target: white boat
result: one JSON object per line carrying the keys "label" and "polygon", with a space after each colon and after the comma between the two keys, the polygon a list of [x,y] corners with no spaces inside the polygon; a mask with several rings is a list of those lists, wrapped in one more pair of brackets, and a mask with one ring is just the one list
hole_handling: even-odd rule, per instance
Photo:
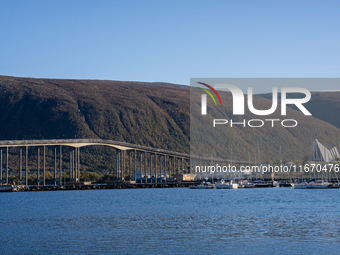
{"label": "white boat", "polygon": [[238,188],[238,184],[236,183],[231,182],[233,181],[227,182],[225,182],[222,178],[222,180],[216,183],[215,185],[217,189],[236,189]]}
{"label": "white boat", "polygon": [[279,183],[276,181],[272,181],[272,187],[279,187]]}
{"label": "white boat", "polygon": [[190,187],[190,189],[214,189],[215,187],[215,185],[210,183],[211,182],[204,182],[204,183],[199,185]]}
{"label": "white boat", "polygon": [[255,184],[247,181],[244,181],[243,184],[244,188],[255,188]]}
{"label": "white boat", "polygon": [[312,182],[307,185],[307,188],[310,189],[325,189],[329,187],[330,185],[330,183],[329,182],[319,181],[315,181],[317,182]]}
{"label": "white boat", "polygon": [[309,184],[307,182],[303,182],[299,184],[297,183],[292,183],[291,186],[295,189],[307,189]]}

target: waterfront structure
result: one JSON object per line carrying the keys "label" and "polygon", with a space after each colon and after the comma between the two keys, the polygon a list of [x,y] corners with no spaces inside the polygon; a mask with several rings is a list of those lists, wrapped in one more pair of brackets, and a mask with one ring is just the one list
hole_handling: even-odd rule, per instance
{"label": "waterfront structure", "polygon": [[176,174],[176,180],[179,181],[194,181],[196,177],[196,174],[185,174],[179,173],[181,174]]}
{"label": "waterfront structure", "polygon": [[313,146],[312,151],[309,158],[309,161],[316,162],[330,162],[335,160],[340,157],[339,153],[337,148],[335,147],[331,149],[328,149],[316,139],[315,140],[313,143]]}
{"label": "waterfront structure", "polygon": [[[116,180],[125,181],[126,175],[129,181],[136,181],[136,176],[174,176],[181,171],[185,174],[195,171],[193,166],[199,163],[202,164],[214,163],[225,164],[233,163],[238,164],[247,164],[250,162],[245,162],[226,159],[208,158],[182,153],[133,144],[111,140],[95,139],[54,139],[50,140],[18,140],[0,141],[0,170],[3,165],[3,151],[6,155],[5,172],[5,179],[3,179],[2,171],[0,171],[0,184],[8,184],[9,170],[9,149],[13,147],[19,148],[19,168],[18,170],[19,182],[28,185],[28,147],[37,147],[37,167],[36,171],[37,175],[37,186],[41,185],[46,186],[46,150],[52,147],[54,154],[54,186],[62,186],[67,182],[77,183],[80,179],[80,148],[87,146],[96,145],[106,146],[115,149],[116,153],[116,165],[115,172]],[[66,171],[63,167],[63,155],[69,152],[69,177],[67,181],[63,176]],[[42,170],[40,168],[41,155],[43,157]],[[139,174],[137,174],[137,166],[139,163]],[[157,178],[154,178],[154,182],[157,183]],[[145,184],[148,178],[144,178]],[[110,173],[114,174],[113,169]],[[67,150],[63,149],[67,146]],[[25,160],[23,162],[23,155]]]}

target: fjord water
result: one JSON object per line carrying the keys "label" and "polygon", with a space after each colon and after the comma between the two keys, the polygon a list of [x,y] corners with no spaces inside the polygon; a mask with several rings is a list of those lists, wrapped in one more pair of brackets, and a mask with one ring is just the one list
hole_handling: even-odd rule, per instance
{"label": "fjord water", "polygon": [[300,254],[314,254],[337,253],[340,246],[340,190],[296,190],[288,188],[221,190],[193,190],[186,188],[173,188],[171,189],[149,189],[58,191],[7,193],[0,193],[1,215],[0,249],[2,254],[40,254],[44,253],[59,254],[167,254],[171,253],[180,254]]}

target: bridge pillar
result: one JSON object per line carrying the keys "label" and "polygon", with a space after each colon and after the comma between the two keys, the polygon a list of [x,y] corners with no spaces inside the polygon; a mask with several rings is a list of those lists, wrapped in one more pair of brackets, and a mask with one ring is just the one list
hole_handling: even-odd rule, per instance
{"label": "bridge pillar", "polygon": [[46,148],[44,144],[43,149],[43,186],[47,185],[46,184],[46,156],[45,158],[46,154]]}
{"label": "bridge pillar", "polygon": [[166,155],[164,155],[164,173],[165,183],[166,181]]}
{"label": "bridge pillar", "polygon": [[76,166],[77,166],[76,170],[76,174],[77,178],[76,181],[79,182],[80,180],[80,147],[79,147],[77,148],[76,149]]}
{"label": "bridge pillar", "polygon": [[151,179],[150,177],[150,183],[152,183],[152,166],[153,162],[152,158],[152,154],[150,151],[150,175]]}
{"label": "bridge pillar", "polygon": [[121,180],[124,181],[125,181],[125,150],[122,150],[121,153],[122,160],[121,161],[122,164],[120,165],[122,165],[121,170],[121,178],[122,176]]}
{"label": "bridge pillar", "polygon": [[171,157],[169,154],[168,158],[169,170],[169,180],[171,177]]}
{"label": "bridge pillar", "polygon": [[136,181],[136,150],[134,150],[134,181]]}
{"label": "bridge pillar", "polygon": [[146,151],[144,151],[144,164],[145,178],[145,184],[147,184],[147,169],[146,171],[147,166],[146,163],[147,165],[146,161],[147,161],[146,155]]}
{"label": "bridge pillar", "polygon": [[128,169],[129,177],[129,181],[131,181],[131,149],[129,152],[129,171]]}
{"label": "bridge pillar", "polygon": [[25,184],[27,187],[28,183],[28,146],[26,146],[25,153],[26,151],[25,162],[26,160],[25,165]]}
{"label": "bridge pillar", "polygon": [[60,156],[59,154],[60,158],[60,162],[59,177],[59,185],[62,186],[62,145],[60,145],[60,154],[59,152]]}
{"label": "bridge pillar", "polygon": [[57,146],[54,146],[54,186],[58,185],[55,183],[57,183],[56,179],[57,165]]}
{"label": "bridge pillar", "polygon": [[118,175],[119,161],[119,150],[116,150],[116,180],[118,180]]}
{"label": "bridge pillar", "polygon": [[75,159],[75,148],[73,148],[72,151],[72,178],[74,178],[75,182],[77,182],[77,178]]}
{"label": "bridge pillar", "polygon": [[2,181],[2,172],[3,168],[1,167],[3,167],[2,160],[2,147],[0,150],[0,181]]}
{"label": "bridge pillar", "polygon": [[73,176],[73,161],[72,163],[73,159],[72,155],[73,151],[73,148],[69,147],[70,148],[69,157],[69,181],[72,182]]}
{"label": "bridge pillar", "polygon": [[175,178],[176,173],[176,162],[178,166],[178,159],[177,162],[176,161],[176,157],[174,157],[173,168],[173,178]]}
{"label": "bridge pillar", "polygon": [[78,157],[79,151],[77,147],[75,149],[74,160],[75,164],[75,168],[74,169],[76,178],[76,182],[79,182],[80,181],[80,177],[79,166]]}
{"label": "bridge pillar", "polygon": [[177,162],[177,173],[181,172],[180,171],[180,160],[178,157]]}
{"label": "bridge pillar", "polygon": [[79,177],[77,172],[77,168],[76,155],[76,148],[74,148],[73,153],[73,170],[74,174],[73,172],[76,182],[80,181],[78,179]]}
{"label": "bridge pillar", "polygon": [[38,146],[37,151],[37,186],[39,186],[39,182],[40,170],[40,149]]}
{"label": "bridge pillar", "polygon": [[19,152],[19,183],[22,179],[22,147],[20,147]]}
{"label": "bridge pillar", "polygon": [[185,174],[184,163],[184,158],[182,158],[182,173]]}
{"label": "bridge pillar", "polygon": [[140,153],[140,183],[142,183],[142,152],[140,151],[139,155]]}
{"label": "bridge pillar", "polygon": [[155,163],[155,182],[157,185],[157,155],[158,154],[154,153]]}
{"label": "bridge pillar", "polygon": [[176,175],[179,171],[179,159],[178,158],[174,159],[176,160],[176,167],[174,175],[174,178],[176,178]]}
{"label": "bridge pillar", "polygon": [[76,170],[76,159],[75,154],[76,156],[75,152],[76,154],[76,148],[73,148],[72,151],[72,177],[74,180],[74,182],[77,182],[77,178],[78,178]]}
{"label": "bridge pillar", "polygon": [[8,152],[9,148],[7,145],[6,150],[6,184],[8,184],[8,175],[9,171],[8,166]]}

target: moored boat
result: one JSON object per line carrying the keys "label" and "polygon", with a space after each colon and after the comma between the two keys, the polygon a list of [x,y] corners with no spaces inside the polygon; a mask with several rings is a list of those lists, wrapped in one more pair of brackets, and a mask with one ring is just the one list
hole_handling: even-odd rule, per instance
{"label": "moored boat", "polygon": [[293,183],[291,186],[295,189],[307,189],[309,184],[307,182],[303,182],[301,183]]}
{"label": "moored boat", "polygon": [[238,188],[238,184],[237,183],[233,183],[233,181],[227,182],[225,182],[222,178],[222,180],[216,183],[215,185],[217,189],[236,189]]}
{"label": "moored boat", "polygon": [[330,183],[329,182],[319,181],[315,181],[317,182],[312,182],[307,185],[307,188],[310,189],[325,189],[329,187],[330,185]]}
{"label": "moored boat", "polygon": [[199,185],[190,187],[190,189],[214,189],[215,187],[215,185],[210,183],[211,182],[205,182]]}

